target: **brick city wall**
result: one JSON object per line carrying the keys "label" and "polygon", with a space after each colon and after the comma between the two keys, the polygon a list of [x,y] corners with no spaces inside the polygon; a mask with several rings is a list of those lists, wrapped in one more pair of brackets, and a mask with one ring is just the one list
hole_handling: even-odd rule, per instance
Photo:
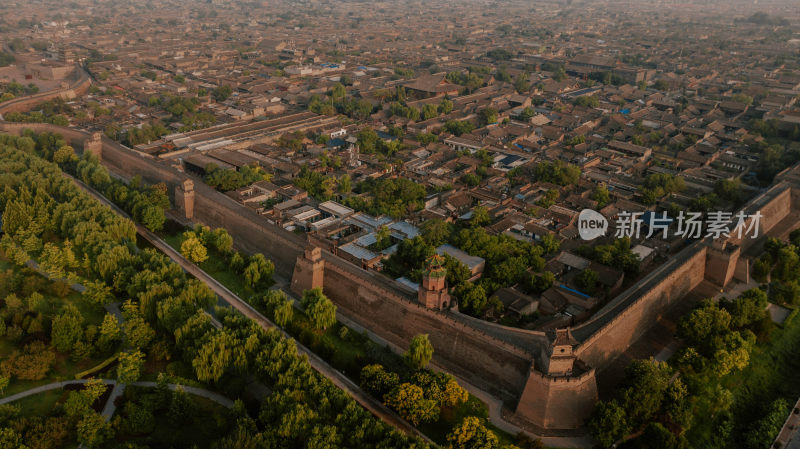
{"label": "brick city wall", "polygon": [[621,354],[653,325],[666,308],[683,297],[704,280],[707,248],[701,246],[691,255],[687,261],[661,279],[656,284],[617,315],[578,346],[576,353],[580,359],[590,366],[600,371]]}
{"label": "brick city wall", "polygon": [[787,186],[780,186],[781,191],[775,196],[769,200],[767,204],[759,209],[762,215],[761,222],[762,229],[760,233],[763,234],[769,231],[789,214],[792,208],[792,197],[791,193],[792,189]]}
{"label": "brick city wall", "polygon": [[[747,215],[754,215],[757,211],[761,213],[759,236],[765,234],[776,225],[782,221],[792,210],[798,210],[798,200],[793,193],[791,186],[785,183],[779,183],[760,196],[752,200],[748,206],[744,209]],[[734,243],[740,245],[745,251],[759,240],[744,236],[740,239],[734,235],[729,240]]]}
{"label": "brick city wall", "polygon": [[427,309],[409,299],[405,298],[374,283],[366,283],[362,277],[352,272],[351,268],[326,260],[324,275],[324,292],[335,301],[336,305],[343,314],[399,347],[406,348],[414,335],[427,333],[434,348],[434,362],[481,388],[499,395],[506,399],[517,399],[524,387],[533,358],[531,354],[452,319],[441,313]]}
{"label": "brick city wall", "polygon": [[76,66],[75,70],[79,78],[68,87],[39,93],[33,95],[21,97],[4,102],[0,106],[0,115],[16,112],[24,112],[41,103],[58,98],[61,98],[66,100],[75,98],[86,93],[91,85],[91,79],[85,71],[80,66]]}

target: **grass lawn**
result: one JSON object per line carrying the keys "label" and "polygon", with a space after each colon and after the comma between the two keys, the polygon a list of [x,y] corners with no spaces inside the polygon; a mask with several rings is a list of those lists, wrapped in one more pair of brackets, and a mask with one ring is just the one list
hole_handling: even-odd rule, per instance
{"label": "grass lawn", "polygon": [[[237,295],[245,299],[253,295],[256,292],[245,285],[241,272],[233,270],[223,256],[216,254],[213,250],[209,250],[209,259],[197,265],[215,279]],[[173,248],[179,252],[181,247],[182,240],[182,232],[161,235],[162,239]]]}
{"label": "grass lawn", "polygon": [[26,397],[10,403],[21,407],[21,414],[26,417],[37,416],[48,416],[51,412],[56,404],[66,399],[68,393],[64,390],[59,388]]}
{"label": "grass lawn", "polygon": [[[68,355],[56,352],[55,362],[45,378],[38,380],[28,380],[12,379],[4,392],[6,397],[35,387],[65,380],[73,380],[76,374],[93,367],[105,360],[107,355],[96,356],[89,359],[76,362],[71,359]],[[4,352],[0,353],[0,357],[4,356],[18,347],[4,338],[0,338],[0,346]]]}

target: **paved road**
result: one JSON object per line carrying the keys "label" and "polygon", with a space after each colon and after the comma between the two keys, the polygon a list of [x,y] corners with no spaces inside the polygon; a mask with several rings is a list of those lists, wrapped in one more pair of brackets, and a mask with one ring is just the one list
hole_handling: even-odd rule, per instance
{"label": "paved road", "polygon": [[[0,405],[5,404],[33,395],[56,389],[61,389],[68,385],[74,385],[85,384],[90,379],[82,379],[78,380],[71,380],[53,383],[40,386],[0,399]],[[167,384],[172,391],[179,387],[188,393],[208,399],[213,401],[228,408],[232,408],[234,404],[233,400],[214,392],[196,387],[185,386],[177,384]],[[157,382],[145,381],[141,381],[128,384],[132,386],[147,387],[153,388],[157,386]],[[112,385],[115,387],[124,385],[112,379],[100,379],[105,385]],[[106,410],[117,396],[112,393],[103,411],[104,417]],[[113,407],[110,414],[107,419],[113,415]]]}
{"label": "paved road", "polygon": [[[326,377],[335,385],[349,394],[361,405],[383,421],[411,435],[418,436],[432,443],[430,439],[379,401],[367,393],[359,386],[300,343],[295,341],[298,353],[307,355],[311,367]],[[222,299],[245,316],[253,320],[265,330],[276,329],[287,338],[292,338],[255,309],[197,266],[186,259],[177,251],[155,234],[143,226],[136,224],[137,233],[169,257],[187,272],[203,282]],[[102,203],[108,205],[113,210],[124,217],[130,219],[129,215],[110,201],[82,182],[64,173],[64,175],[72,179],[82,188]]]}
{"label": "paved road", "polygon": [[114,383],[112,391],[107,400],[101,413],[106,422],[110,421],[114,414],[116,410],[116,401],[124,392],[125,388],[125,384],[120,383],[116,382],[118,383]]}

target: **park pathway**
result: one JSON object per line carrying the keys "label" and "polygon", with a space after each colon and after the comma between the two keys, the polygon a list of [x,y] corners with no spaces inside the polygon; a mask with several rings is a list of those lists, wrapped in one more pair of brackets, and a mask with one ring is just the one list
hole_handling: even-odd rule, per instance
{"label": "park pathway", "polygon": [[[0,399],[0,405],[10,403],[29,396],[57,389],[61,389],[69,385],[81,385],[87,383],[90,379],[81,379],[77,380],[71,380],[52,383],[32,388],[16,394],[6,397]],[[188,393],[211,400],[227,408],[233,408],[234,401],[224,396],[214,392],[200,388],[175,384],[167,384],[170,389],[174,391],[179,387]],[[114,413],[116,408],[115,402],[117,398],[123,394],[126,385],[118,382],[112,379],[100,379],[103,383],[114,387],[104,407],[102,414],[108,422]],[[158,385],[156,382],[148,381],[140,381],[127,384],[131,386],[154,388]]]}

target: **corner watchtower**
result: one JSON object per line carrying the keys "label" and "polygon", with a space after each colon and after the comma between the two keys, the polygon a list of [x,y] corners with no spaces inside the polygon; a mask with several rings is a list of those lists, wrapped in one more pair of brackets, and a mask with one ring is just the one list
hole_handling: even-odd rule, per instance
{"label": "corner watchtower", "polygon": [[578,341],[573,337],[569,328],[564,329],[556,329],[554,334],[548,335],[549,344],[543,349],[543,353],[541,358],[543,364],[542,371],[551,376],[566,376],[572,374],[575,362],[577,357],[574,353],[573,348],[578,345]]}

